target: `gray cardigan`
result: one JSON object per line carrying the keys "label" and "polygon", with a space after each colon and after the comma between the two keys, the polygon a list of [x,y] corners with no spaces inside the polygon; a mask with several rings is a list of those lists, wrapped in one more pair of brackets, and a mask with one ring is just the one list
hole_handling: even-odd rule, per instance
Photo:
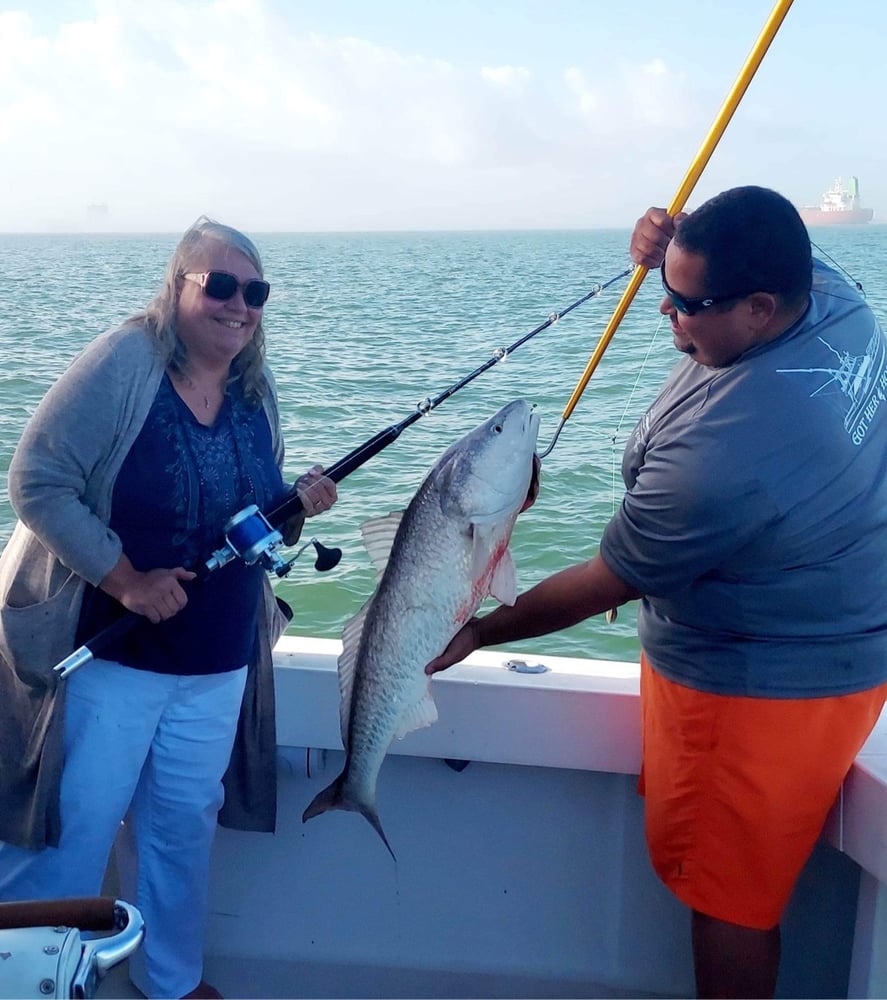
{"label": "gray cardigan", "polygon": [[[115,479],[146,418],[165,370],[151,337],[142,327],[127,326],[107,332],[90,343],[46,394],[25,429],[9,469],[9,496],[19,520],[0,558],[0,840],[33,849],[57,845],[60,833],[59,790],[63,756],[64,683],[51,668],[72,651],[85,582],[97,585],[116,564],[122,551],[119,539],[108,526]],[[226,800],[219,821],[241,829],[273,831],[276,817],[276,741],[271,650],[286,622],[266,577],[259,627],[232,759],[226,779]],[[270,391],[264,401],[277,461],[282,466],[283,450],[274,382],[266,371]]]}

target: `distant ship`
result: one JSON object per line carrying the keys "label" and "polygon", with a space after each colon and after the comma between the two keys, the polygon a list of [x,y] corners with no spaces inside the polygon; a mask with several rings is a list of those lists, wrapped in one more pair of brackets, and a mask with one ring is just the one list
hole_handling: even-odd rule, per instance
{"label": "distant ship", "polygon": [[821,204],[817,207],[808,206],[799,208],[799,213],[807,226],[861,224],[870,222],[873,216],[873,209],[860,207],[859,182],[855,176],[851,176],[847,188],[843,186],[840,178],[836,179],[831,189],[823,193]]}

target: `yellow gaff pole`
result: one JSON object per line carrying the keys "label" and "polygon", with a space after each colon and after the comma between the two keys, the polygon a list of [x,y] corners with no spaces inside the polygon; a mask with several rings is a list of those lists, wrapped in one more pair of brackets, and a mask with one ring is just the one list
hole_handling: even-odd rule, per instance
{"label": "yellow gaff pole", "polygon": [[[788,11],[793,0],[778,0],[741,71],[667,210],[671,216],[681,211],[724,132]],[[637,266],[615,310],[565,408],[554,440],[573,411],[645,277],[648,272],[648,268]],[[554,447],[553,441],[545,455]]]}

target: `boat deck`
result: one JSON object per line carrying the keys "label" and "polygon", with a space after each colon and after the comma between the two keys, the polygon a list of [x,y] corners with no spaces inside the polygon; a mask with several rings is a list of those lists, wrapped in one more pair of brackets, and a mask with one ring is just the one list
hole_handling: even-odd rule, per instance
{"label": "boat deck", "polygon": [[[406,970],[357,965],[339,965],[212,957],[207,960],[206,977],[226,998],[264,998],[268,1000],[310,998],[317,1000],[352,998],[395,1000],[406,998],[490,999],[553,998],[612,998],[616,1000],[623,998],[669,998],[677,995],[631,991],[591,982],[571,983],[516,975],[462,974],[446,970]],[[96,996],[105,1000],[126,1000],[143,997],[128,980],[126,962],[111,971],[101,984]]]}
{"label": "boat deck", "polygon": [[[213,856],[205,975],[226,997],[355,998],[692,997],[693,976],[688,913],[660,883],[649,865],[635,780],[640,761],[638,665],[546,657],[547,673],[520,675],[506,668],[510,654],[484,649],[432,682],[441,720],[393,745],[379,777],[379,811],[398,859],[395,864],[369,825],[356,814],[337,812],[302,824],[303,807],[340,771],[343,761],[338,724],[337,642],[285,637],[275,652],[278,715],[279,813],[276,835],[219,830]],[[802,876],[784,922],[779,997],[887,997],[887,711],[856,762],[816,851]],[[101,985],[99,997],[138,998],[121,965]],[[472,762],[462,770],[444,765],[454,760]]]}

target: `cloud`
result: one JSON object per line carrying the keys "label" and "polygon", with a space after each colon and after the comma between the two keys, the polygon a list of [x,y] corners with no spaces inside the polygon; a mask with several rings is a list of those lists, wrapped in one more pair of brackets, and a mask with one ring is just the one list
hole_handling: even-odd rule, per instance
{"label": "cloud", "polygon": [[[302,30],[263,0],[99,0],[90,15],[46,29],[25,13],[0,14],[0,152],[10,181],[0,193],[0,216],[4,228],[81,227],[88,203],[107,203],[111,227],[179,229],[205,210],[244,226],[271,225],[275,228],[344,228],[385,225],[445,226],[579,224],[587,212],[612,208],[610,196],[597,190],[615,177],[649,173],[683,132],[699,135],[697,102],[683,76],[660,60],[604,72],[576,64],[557,72],[514,65],[459,64],[349,36],[338,37]],[[629,164],[629,156],[644,148],[648,162]]]}
{"label": "cloud", "polygon": [[591,132],[604,136],[635,137],[644,141],[697,128],[701,119],[699,103],[683,74],[672,70],[660,57],[642,65],[623,64],[607,75],[589,79],[587,70],[573,65],[564,71],[564,83],[576,114],[583,119]]}
{"label": "cloud", "polygon": [[486,81],[498,87],[518,92],[523,92],[533,76],[531,71],[523,67],[506,65],[497,67],[482,67],[480,76]]}

